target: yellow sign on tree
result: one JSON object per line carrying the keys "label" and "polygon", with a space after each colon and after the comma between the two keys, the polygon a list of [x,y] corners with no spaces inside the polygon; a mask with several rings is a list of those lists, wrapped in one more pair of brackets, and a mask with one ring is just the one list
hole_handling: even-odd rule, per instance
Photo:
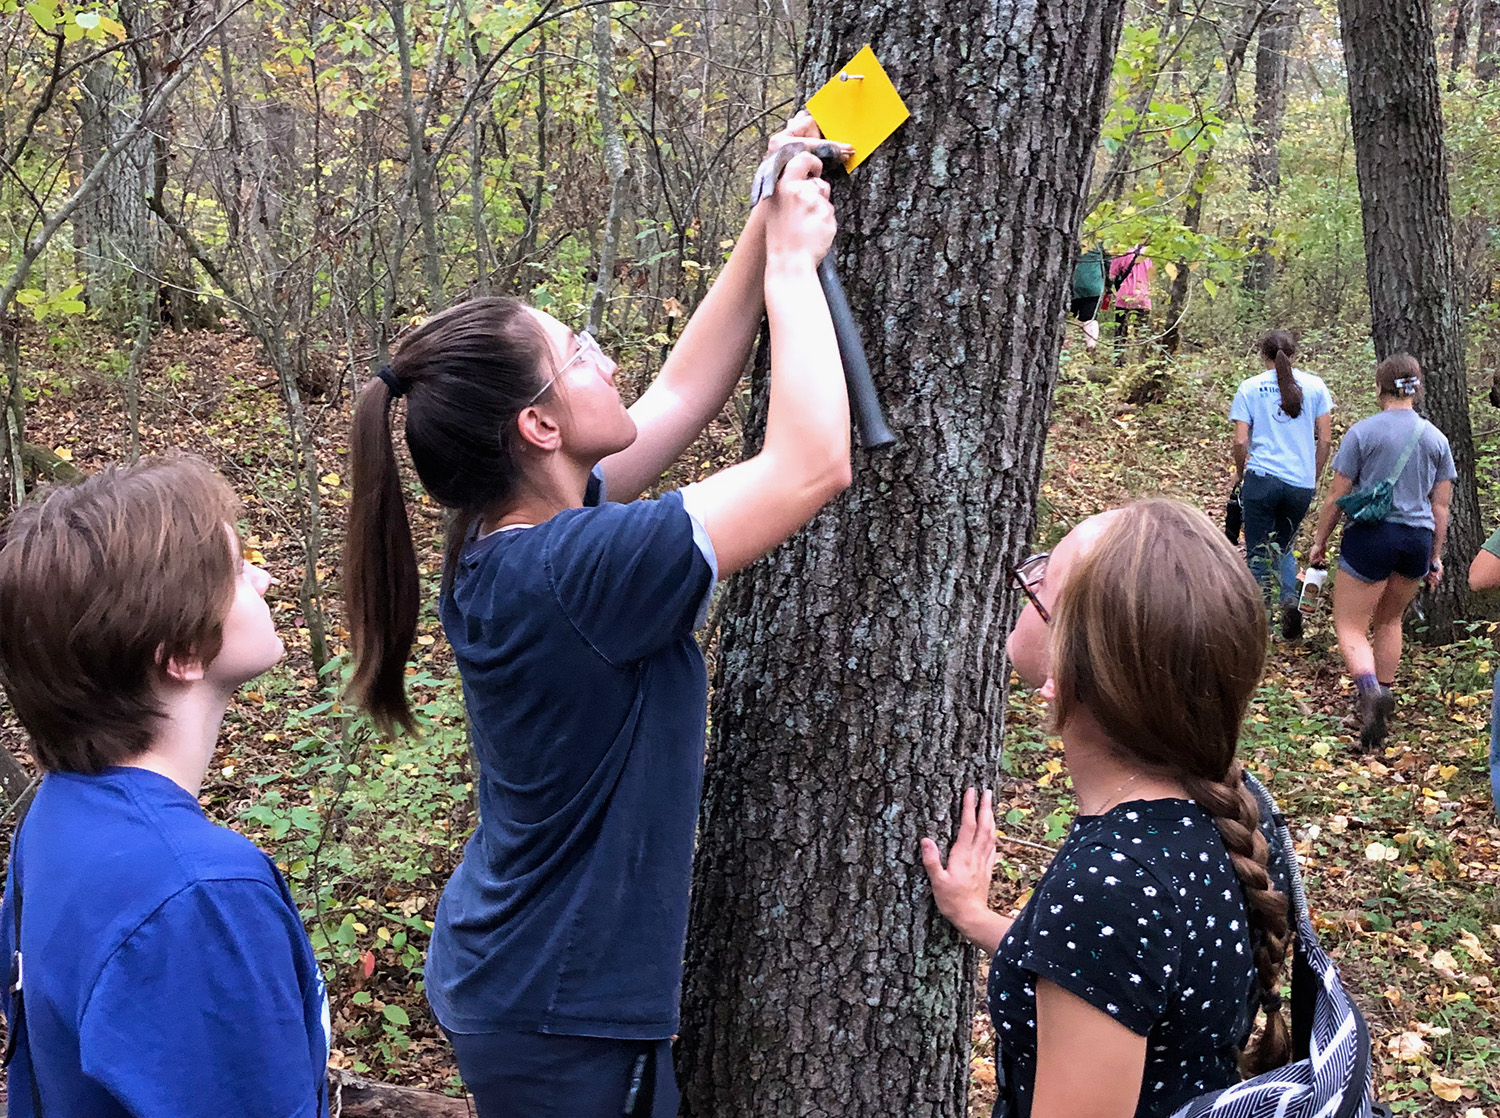
{"label": "yellow sign on tree", "polygon": [[855,152],[846,167],[851,171],[861,163],[909,117],[910,113],[870,46],[866,44],[835,77],[809,99],[807,108],[817,122],[825,138],[854,146]]}

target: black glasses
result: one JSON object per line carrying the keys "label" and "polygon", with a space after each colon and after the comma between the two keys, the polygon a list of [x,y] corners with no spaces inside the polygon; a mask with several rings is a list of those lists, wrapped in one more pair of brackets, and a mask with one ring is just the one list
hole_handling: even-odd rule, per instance
{"label": "black glasses", "polygon": [[1010,564],[1006,567],[1013,587],[1023,593],[1035,609],[1045,624],[1050,624],[1050,613],[1042,603],[1033,588],[1044,579],[1050,553],[1043,553],[1029,557],[1018,565]]}

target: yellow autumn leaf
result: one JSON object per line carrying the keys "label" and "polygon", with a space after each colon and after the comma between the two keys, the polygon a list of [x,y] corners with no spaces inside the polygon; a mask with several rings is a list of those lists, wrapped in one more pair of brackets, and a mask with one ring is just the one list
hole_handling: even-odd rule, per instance
{"label": "yellow autumn leaf", "polygon": [[243,552],[243,556],[246,561],[257,566],[264,566],[266,561],[264,555],[258,548],[252,547],[246,547]]}
{"label": "yellow autumn leaf", "polygon": [[71,462],[73,458],[71,450],[65,447],[54,448],[54,454],[60,459],[64,461]]}
{"label": "yellow autumn leaf", "polygon": [[1430,1086],[1433,1093],[1443,1100],[1450,1102],[1457,1101],[1460,1097],[1463,1085],[1462,1081],[1453,1079],[1434,1073],[1430,1078]]}
{"label": "yellow autumn leaf", "polygon": [[342,482],[339,474],[335,472],[330,472],[319,479],[325,484],[331,486],[337,486]]}

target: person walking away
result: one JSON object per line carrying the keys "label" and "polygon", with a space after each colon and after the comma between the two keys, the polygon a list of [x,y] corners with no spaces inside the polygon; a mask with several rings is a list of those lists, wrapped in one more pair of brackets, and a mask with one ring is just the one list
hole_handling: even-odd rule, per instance
{"label": "person walking away", "polygon": [[[1071,1118],[1086,1114],[1165,1118],[1190,1098],[1239,1082],[1241,1053],[1253,1074],[1287,1063],[1292,1045],[1279,994],[1289,938],[1287,894],[1273,868],[1266,827],[1236,754],[1240,728],[1265,663],[1267,623],[1261,593],[1238,553],[1206,515],[1179,502],[1154,498],[1089,519],[1070,532],[1050,556],[1036,556],[1011,573],[1027,600],[1006,645],[1017,674],[1048,700],[1080,807],[1073,828],[1015,920],[990,910],[987,899],[996,856],[992,793],[965,791],[959,833],[944,862],[934,840],[922,839],[921,854],[939,910],[960,933],[992,956],[987,999],[997,1038],[998,1118]],[[1268,1022],[1258,1041],[1244,1052],[1260,1009]]]}
{"label": "person walking away", "polygon": [[1117,360],[1122,360],[1125,346],[1133,332],[1144,329],[1151,309],[1150,283],[1155,271],[1154,261],[1145,253],[1144,244],[1137,244],[1128,252],[1115,257],[1111,262],[1109,271],[1110,281],[1114,289],[1113,304],[1115,308]]}
{"label": "person walking away", "polygon": [[[351,693],[382,727],[414,726],[404,678],[417,621],[420,584],[391,427],[395,401],[405,405],[405,440],[424,490],[453,514],[438,609],[462,682],[478,766],[479,821],[439,902],[425,972],[427,996],[482,1118],[596,1118],[677,1114],[670,1044],[676,1032],[695,831],[703,772],[707,679],[694,631],[704,622],[714,585],[792,535],[850,483],[850,414],[834,330],[816,273],[836,230],[820,159],[805,151],[790,162],[773,195],[754,209],[731,257],[652,384],[627,412],[614,385],[615,366],[591,338],[514,299],[475,299],[432,317],[414,331],[358,399],[352,440],[353,490],[344,569],[356,664]],[[757,455],[659,499],[636,500],[725,407],[766,317],[770,320],[770,386],[765,438]],[[805,112],[771,143],[818,133]]]}
{"label": "person walking away", "polygon": [[1381,520],[1349,522],[1343,533],[1333,595],[1333,617],[1341,653],[1356,687],[1362,750],[1380,748],[1395,704],[1394,687],[1402,649],[1402,618],[1423,582],[1435,587],[1440,582],[1455,465],[1447,437],[1414,410],[1422,389],[1421,369],[1415,358],[1402,353],[1379,363],[1375,378],[1380,412],[1353,425],[1344,437],[1333,460],[1334,478],[1318,519],[1308,562],[1317,565],[1326,561],[1329,540],[1341,514],[1340,499],[1358,491],[1363,494],[1387,479],[1392,483],[1390,510]]}
{"label": "person walking away", "polygon": [[1107,258],[1103,245],[1099,244],[1081,254],[1073,272],[1071,312],[1082,324],[1087,351],[1095,351],[1099,336],[1098,314],[1106,287]]}
{"label": "person walking away", "polygon": [[1331,395],[1321,378],[1293,367],[1297,343],[1287,331],[1273,330],[1259,344],[1265,370],[1240,382],[1229,415],[1234,424],[1232,451],[1235,473],[1234,484],[1241,488],[1247,560],[1269,603],[1279,602],[1282,637],[1291,641],[1302,635],[1302,616],[1297,606],[1295,539],[1313,499],[1331,449]]}
{"label": "person walking away", "polygon": [[241,556],[238,501],[221,478],[199,459],[184,456],[107,469],[19,508],[0,540],[0,683],[26,731],[42,778],[31,806],[14,837],[0,921],[0,957],[11,965],[12,983],[2,1000],[14,1050],[7,1081],[11,1118],[324,1118],[330,1033],[326,991],[296,904],[274,863],[247,839],[209,820],[198,800],[226,708],[237,689],[281,660],[284,650],[264,598],[271,577]]}
{"label": "person walking away", "polygon": [[[1471,564],[1469,572],[1469,585],[1472,590],[1483,591],[1500,588],[1500,530],[1496,530],[1483,545]],[[1500,815],[1500,669],[1497,669],[1491,715],[1489,752],[1488,757],[1493,804]]]}

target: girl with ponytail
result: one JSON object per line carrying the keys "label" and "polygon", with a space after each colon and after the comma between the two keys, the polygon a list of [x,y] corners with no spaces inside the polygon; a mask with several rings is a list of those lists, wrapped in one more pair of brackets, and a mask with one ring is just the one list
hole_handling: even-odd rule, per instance
{"label": "girl with ponytail", "polygon": [[[1240,726],[1264,665],[1266,620],[1259,590],[1232,545],[1204,515],[1177,501],[1147,500],[1085,521],[1049,555],[1032,558],[1012,576],[1028,598],[1006,648],[1019,676],[1047,697],[1080,808],[1072,830],[1015,920],[988,909],[988,893],[996,853],[992,795],[965,792],[961,829],[944,865],[935,842],[924,839],[922,853],[939,909],[964,936],[993,955],[987,993],[997,1035],[998,1117],[1069,1118],[1079,1114],[1165,1118],[1190,1099],[1288,1062],[1292,1044],[1279,996],[1289,940],[1288,907],[1260,814],[1236,754]],[[1260,1011],[1265,1025],[1249,1042]]]}
{"label": "girl with ponytail", "polygon": [[[652,385],[628,411],[614,386],[615,365],[589,336],[513,299],[474,299],[433,317],[414,330],[358,401],[352,443],[353,491],[343,570],[355,663],[351,693],[385,731],[415,728],[403,681],[420,607],[418,572],[391,428],[404,412],[405,443],[426,494],[451,514],[438,610],[462,679],[478,769],[479,824],[439,904],[425,971],[427,995],[482,1118],[677,1114],[669,1043],[675,1033],[694,837],[704,752],[706,675],[695,638],[717,579],[731,574],[794,533],[850,482],[849,412],[836,340],[815,272],[836,228],[818,158],[803,153],[791,161],[773,196],[755,209],[728,263]],[[769,318],[771,365],[767,431],[758,455],[658,500],[636,500],[724,408],[765,318]],[[771,142],[817,134],[805,113]]]}
{"label": "girl with ponytail", "polygon": [[1241,381],[1229,415],[1235,426],[1232,454],[1244,520],[1247,559],[1269,602],[1279,589],[1282,636],[1290,640],[1301,636],[1302,618],[1297,606],[1296,563],[1293,546],[1331,450],[1331,395],[1321,378],[1293,367],[1296,343],[1288,332],[1276,329],[1264,336],[1259,349],[1266,371]]}

